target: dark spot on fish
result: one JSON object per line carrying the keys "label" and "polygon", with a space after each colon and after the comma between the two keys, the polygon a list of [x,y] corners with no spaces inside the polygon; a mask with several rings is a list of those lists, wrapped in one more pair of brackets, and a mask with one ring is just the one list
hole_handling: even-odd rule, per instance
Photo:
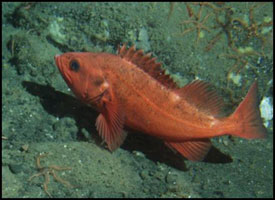
{"label": "dark spot on fish", "polygon": [[97,77],[94,79],[94,83],[96,86],[100,86],[104,81],[105,80],[101,77]]}

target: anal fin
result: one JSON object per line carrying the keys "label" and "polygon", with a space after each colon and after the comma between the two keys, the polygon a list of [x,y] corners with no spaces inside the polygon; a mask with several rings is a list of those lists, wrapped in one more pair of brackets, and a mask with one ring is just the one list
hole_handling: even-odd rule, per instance
{"label": "anal fin", "polygon": [[189,160],[194,161],[199,161],[203,160],[206,155],[210,149],[211,145],[211,141],[208,139],[199,139],[201,140],[196,140],[180,142],[169,142],[165,141],[165,144],[170,148],[174,149]]}

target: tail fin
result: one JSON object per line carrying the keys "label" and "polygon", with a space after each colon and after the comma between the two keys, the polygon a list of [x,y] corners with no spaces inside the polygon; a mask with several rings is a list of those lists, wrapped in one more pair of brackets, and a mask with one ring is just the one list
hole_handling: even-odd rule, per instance
{"label": "tail fin", "polygon": [[266,129],[263,125],[262,120],[260,115],[258,97],[258,89],[257,82],[255,81],[250,88],[245,98],[240,104],[234,112],[229,118],[233,119],[238,125],[237,124],[238,129],[231,134],[239,137],[249,139],[260,138],[264,138],[266,135]]}

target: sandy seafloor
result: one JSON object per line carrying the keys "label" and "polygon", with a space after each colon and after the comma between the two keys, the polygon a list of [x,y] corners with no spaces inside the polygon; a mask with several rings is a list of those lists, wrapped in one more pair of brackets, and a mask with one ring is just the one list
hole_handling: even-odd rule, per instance
{"label": "sandy seafloor", "polygon": [[[273,69],[273,31],[272,26],[273,6],[270,2],[259,6],[255,3],[234,3],[203,5],[200,11],[200,5],[191,4],[147,3],[2,3],[2,135],[6,137],[2,141],[2,196],[8,198],[22,197],[43,198],[48,197],[43,188],[45,177],[39,176],[28,182],[29,177],[38,172],[35,164],[37,156],[42,153],[50,153],[47,157],[41,158],[42,168],[54,165],[62,167],[71,167],[71,170],[56,172],[59,177],[71,183],[74,187],[70,188],[54,180],[51,175],[47,188],[52,197],[204,197],[208,198],[239,197],[254,198],[273,197],[273,122],[269,122],[267,139],[261,140],[248,140],[227,136],[212,139],[213,147],[203,162],[191,162],[167,148],[160,140],[134,131],[128,131],[128,136],[123,145],[111,154],[101,142],[94,125],[98,114],[90,108],[80,103],[68,89],[54,62],[54,55],[72,51],[86,51],[115,53],[118,45],[126,42],[130,45],[134,44],[148,52],[152,52],[169,72],[183,85],[197,78],[212,83],[225,102],[227,113],[232,112],[245,95],[254,80],[258,78],[259,88],[259,97],[273,97],[272,75]],[[181,24],[187,20],[201,21],[210,31],[202,30],[196,43],[197,32],[192,23]],[[239,49],[252,48],[253,54],[239,54],[230,47],[229,40]],[[234,80],[228,78],[229,69],[240,75]],[[216,36],[217,40],[209,51],[204,50]],[[230,9],[230,21],[223,8]],[[171,6],[174,7],[168,21],[168,17]],[[182,35],[189,28],[190,32]]]}

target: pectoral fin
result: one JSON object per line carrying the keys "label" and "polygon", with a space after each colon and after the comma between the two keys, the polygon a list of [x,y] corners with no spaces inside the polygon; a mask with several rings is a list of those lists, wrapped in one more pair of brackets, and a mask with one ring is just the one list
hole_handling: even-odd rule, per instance
{"label": "pectoral fin", "polygon": [[101,113],[98,117],[96,121],[96,127],[99,133],[99,134],[102,138],[107,144],[109,151],[113,151],[119,147],[123,142],[127,135],[125,131],[123,131],[124,119],[124,115],[122,107],[115,99],[114,96],[107,92],[106,92],[104,96],[102,98],[102,104]]}

